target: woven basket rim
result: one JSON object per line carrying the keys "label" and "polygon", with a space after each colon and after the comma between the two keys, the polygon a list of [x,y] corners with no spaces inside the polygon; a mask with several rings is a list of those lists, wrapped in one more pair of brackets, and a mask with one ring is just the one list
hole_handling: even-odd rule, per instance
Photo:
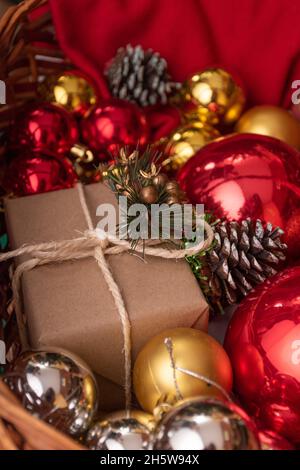
{"label": "woven basket rim", "polygon": [[[8,129],[16,110],[26,102],[34,99],[36,95],[35,86],[40,74],[51,73],[56,69],[50,59],[51,54],[61,59],[61,67],[65,68],[68,63],[55,41],[48,46],[43,43],[37,47],[28,42],[32,32],[44,39],[43,28],[51,27],[51,18],[49,11],[31,21],[29,15],[36,9],[47,4],[47,0],[25,0],[21,3],[8,8],[0,20],[0,53],[2,57],[0,65],[0,79],[4,81],[9,89],[9,104],[0,106],[0,131]],[[46,423],[29,414],[4,383],[0,379],[0,450],[17,450],[21,448],[31,450],[81,450],[86,449],[70,437],[63,434]],[[5,145],[0,143],[0,154],[5,153]],[[40,63],[36,56],[45,56],[44,63]],[[29,88],[25,93],[22,88]],[[11,317],[8,322],[14,323]],[[45,64],[49,66],[49,70],[45,68]]]}

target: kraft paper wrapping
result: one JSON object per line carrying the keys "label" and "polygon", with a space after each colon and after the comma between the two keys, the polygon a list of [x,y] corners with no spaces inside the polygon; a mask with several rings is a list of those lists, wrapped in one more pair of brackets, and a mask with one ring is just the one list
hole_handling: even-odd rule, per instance
{"label": "kraft paper wrapping", "polygon": [[[120,319],[110,292],[95,260],[91,259],[71,261],[39,267],[24,274],[22,282],[23,308],[26,317],[30,343],[33,348],[43,348],[49,346],[62,347],[77,354],[88,363],[93,370],[107,381],[104,389],[109,388],[109,382],[122,387],[124,380],[123,336]],[[114,277],[121,290],[131,322],[132,332],[132,360],[150,337],[166,329],[177,327],[195,327],[206,331],[208,323],[208,306],[186,260],[168,260],[147,256],[146,262],[127,253],[117,255],[109,255],[107,259]],[[78,190],[74,188],[38,195],[6,200],[7,223],[11,249],[17,248],[24,244],[30,244],[58,240],[65,240],[79,237],[88,227],[81,207]],[[109,188],[99,183],[85,186],[84,190],[93,223],[97,224],[96,209],[100,203],[112,203],[117,207],[116,198]],[[17,264],[25,260],[23,258],[15,260]]]}

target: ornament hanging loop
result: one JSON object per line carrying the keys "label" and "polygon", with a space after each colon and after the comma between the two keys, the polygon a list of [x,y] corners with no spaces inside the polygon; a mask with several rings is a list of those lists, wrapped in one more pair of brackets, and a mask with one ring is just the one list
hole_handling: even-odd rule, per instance
{"label": "ornament hanging loop", "polygon": [[174,353],[173,342],[171,338],[167,337],[164,341],[165,345],[170,357],[170,361],[173,372],[174,385],[176,392],[176,397],[178,401],[184,399],[180,391],[176,375],[176,370],[184,374],[188,375],[197,379],[205,382],[208,386],[212,386],[218,389],[224,396],[227,401],[232,402],[232,400],[230,396],[223,387],[216,382],[202,375],[184,368],[177,366],[174,357]]}

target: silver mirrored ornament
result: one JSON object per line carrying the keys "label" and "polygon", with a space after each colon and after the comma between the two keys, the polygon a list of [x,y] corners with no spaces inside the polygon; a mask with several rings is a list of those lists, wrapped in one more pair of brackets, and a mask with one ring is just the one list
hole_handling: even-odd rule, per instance
{"label": "silver mirrored ornament", "polygon": [[95,424],[88,432],[86,440],[86,445],[92,450],[152,450],[152,434],[148,427],[133,417],[129,418],[115,419],[109,419]]}
{"label": "silver mirrored ornament", "polygon": [[30,351],[20,355],[9,372],[4,377],[5,382],[29,412],[65,433],[75,436],[79,436],[88,429],[97,408],[97,386],[94,376],[86,364],[73,354],[66,352],[50,351]]}
{"label": "silver mirrored ornament", "polygon": [[153,449],[158,450],[253,450],[260,448],[254,427],[245,413],[235,405],[231,404],[226,405],[216,400],[196,398],[195,399],[185,400],[163,416],[155,431]]}

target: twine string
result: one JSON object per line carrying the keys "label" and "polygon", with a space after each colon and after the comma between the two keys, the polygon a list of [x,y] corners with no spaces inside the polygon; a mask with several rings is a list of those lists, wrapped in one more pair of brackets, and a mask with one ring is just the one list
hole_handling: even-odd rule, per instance
{"label": "twine string", "polygon": [[176,372],[177,368],[176,367],[174,356],[174,352],[172,339],[169,337],[164,340],[164,342],[169,354],[170,360],[173,376],[173,381],[176,393],[176,401],[184,399],[180,391],[177,379]]}
{"label": "twine string", "polygon": [[217,388],[224,396],[229,402],[233,402],[230,396],[224,388],[219,384],[213,380],[203,375],[179,366],[177,366],[174,357],[174,347],[172,339],[169,337],[163,340],[169,354],[171,366],[173,371],[173,377],[174,387],[176,391],[176,399],[178,400],[183,399],[179,386],[176,374],[176,370],[182,373],[197,379],[203,381],[208,385]]}
{"label": "twine string", "polygon": [[[101,247],[106,255],[114,255],[126,252],[132,252],[131,242],[128,240],[123,240],[107,234],[104,239],[98,236],[97,230],[87,230],[82,237],[61,241],[45,242],[32,245],[24,245],[14,250],[0,254],[0,262],[24,255],[32,255],[32,257],[42,258],[46,259],[48,263],[79,259],[83,257],[90,257],[93,250],[97,247]],[[196,254],[209,248],[214,238],[214,234],[212,229],[208,223],[204,221],[207,237],[194,246],[183,249],[169,249],[149,244],[147,242],[144,248],[140,242],[135,248],[135,251],[142,254],[168,259],[182,259],[188,256]]]}
{"label": "twine string", "polygon": [[83,188],[84,187],[80,184],[77,185],[77,186],[79,198],[82,210],[84,214],[87,224],[89,230],[93,230],[93,224],[90,213],[87,203]]}
{"label": "twine string", "polygon": [[[130,408],[131,392],[131,324],[120,289],[114,279],[106,259],[106,255],[115,255],[132,251],[130,240],[119,239],[107,233],[102,232],[100,237],[98,232],[94,229],[82,185],[77,185],[81,207],[89,229],[80,237],[68,240],[46,242],[29,245],[25,245],[6,253],[0,254],[0,262],[24,255],[28,255],[32,257],[20,264],[15,270],[12,277],[12,302],[10,308],[15,310],[20,332],[20,338],[24,349],[29,348],[26,332],[26,322],[22,311],[21,294],[21,281],[23,274],[39,266],[75,260],[85,259],[91,257],[95,259],[111,293],[121,322],[124,342],[123,348],[125,367],[125,389],[126,409]],[[214,238],[214,232],[207,222],[203,220],[206,238],[200,241],[194,246],[188,248],[170,250],[154,244],[149,240],[145,247],[142,242],[135,247],[135,251],[141,254],[168,259],[181,259],[209,248]]]}

